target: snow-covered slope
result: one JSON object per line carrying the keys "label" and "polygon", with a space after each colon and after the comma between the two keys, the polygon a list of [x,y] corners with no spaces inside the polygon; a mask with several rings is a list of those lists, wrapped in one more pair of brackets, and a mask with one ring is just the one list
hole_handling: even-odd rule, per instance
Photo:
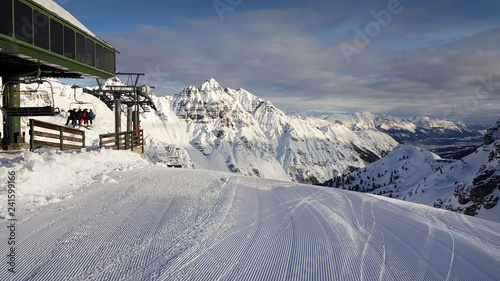
{"label": "snow-covered slope", "polygon": [[328,184],[333,187],[393,197],[393,198],[406,199],[406,194],[411,188],[443,167],[447,162],[431,152],[425,151],[409,145],[400,145],[386,156],[362,169],[335,178]]}
{"label": "snow-covered slope", "polygon": [[401,146],[391,152],[386,157],[344,177],[335,178],[329,185],[336,187],[379,194],[436,207],[455,211],[496,221],[500,221],[500,208],[498,204],[500,193],[500,121],[496,126],[488,131],[484,138],[485,143],[473,153],[457,161],[446,161],[429,152],[423,151],[410,146]]}
{"label": "snow-covered slope", "polygon": [[[352,131],[346,127],[326,122],[323,126],[318,126],[309,119],[287,115],[270,103],[244,90],[225,89],[213,79],[209,79],[199,87],[190,86],[184,89],[180,94],[161,97],[151,96],[158,108],[158,112],[149,112],[141,115],[146,138],[146,157],[152,160],[185,167],[190,167],[232,172],[240,174],[273,179],[289,180],[305,183],[320,184],[346,171],[361,167],[380,158],[397,145],[396,141],[386,134],[378,131],[366,130]],[[85,100],[93,104],[81,104],[81,108],[95,106],[97,112],[96,127],[87,132],[87,138],[93,145],[97,144],[99,134],[112,132],[114,119],[112,112],[95,97],[83,94],[81,89],[76,89],[76,99],[73,89],[54,81],[56,105],[67,110],[72,102]],[[45,117],[40,119],[55,123],[65,123],[65,117]],[[122,116],[122,128],[125,128],[126,117]]]}
{"label": "snow-covered slope", "polygon": [[[27,152],[0,155],[0,181],[7,182],[9,173],[15,173],[16,206],[15,221],[0,220],[1,251],[6,255],[14,253],[14,264],[3,262],[0,268],[0,280],[497,280],[500,275],[500,224],[447,211],[384,197],[286,182],[239,176],[234,174],[202,170],[170,169],[150,162],[128,151],[96,151],[63,153],[52,150],[41,150],[35,153]],[[1,218],[12,219],[6,212],[6,204],[1,204]],[[7,237],[13,237],[15,245],[7,245]],[[0,198],[7,198],[7,190],[1,189]]]}

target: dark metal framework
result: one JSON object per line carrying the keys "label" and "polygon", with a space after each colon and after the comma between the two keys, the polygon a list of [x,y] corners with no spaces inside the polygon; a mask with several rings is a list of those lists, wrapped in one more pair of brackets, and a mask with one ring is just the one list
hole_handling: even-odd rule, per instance
{"label": "dark metal framework", "polygon": [[98,89],[94,89],[84,88],[82,92],[90,94],[98,98],[112,110],[115,109],[115,129],[116,133],[121,132],[121,120],[122,105],[127,105],[127,131],[140,129],[140,125],[139,112],[149,112],[151,108],[156,111],[158,111],[153,101],[149,95],[152,88],[146,85],[138,86],[138,83],[140,76],[144,76],[144,73],[117,73],[116,76],[129,76],[129,80],[134,81],[131,85],[105,85],[97,78]]}
{"label": "dark metal framework", "polygon": [[134,83],[131,85],[119,85],[115,86],[111,85],[105,85],[97,78],[98,89],[83,88],[84,92],[95,96],[103,102],[112,110],[113,110],[115,98],[119,98],[121,103],[130,107],[135,107],[135,110],[139,113],[142,108],[142,112],[149,112],[151,107],[154,111],[158,111],[154,103],[150,97],[150,87],[146,85],[137,86],[140,76],[144,76],[144,73],[117,73],[116,76],[128,76],[135,77]]}

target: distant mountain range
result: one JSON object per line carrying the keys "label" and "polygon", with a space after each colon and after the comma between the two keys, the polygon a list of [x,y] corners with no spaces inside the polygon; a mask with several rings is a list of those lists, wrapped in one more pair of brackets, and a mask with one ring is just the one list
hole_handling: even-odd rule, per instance
{"label": "distant mountain range", "polygon": [[431,138],[455,138],[472,137],[480,135],[478,131],[470,128],[465,123],[436,119],[432,119],[428,117],[422,116],[410,118],[399,118],[383,114],[377,115],[367,112],[357,113],[347,115],[337,114],[327,115],[322,118],[328,121],[340,123],[354,131],[367,129],[380,131],[388,134],[398,141],[403,142],[411,142]]}
{"label": "distant mountain range", "polygon": [[318,118],[335,123],[341,124],[354,131],[361,130],[373,130],[386,133],[401,143],[410,144],[433,152],[445,158],[454,159],[459,159],[473,152],[482,142],[482,135],[478,129],[461,122],[454,122],[421,116],[410,118],[399,118],[383,114],[374,114],[367,112],[364,113],[323,115]]}

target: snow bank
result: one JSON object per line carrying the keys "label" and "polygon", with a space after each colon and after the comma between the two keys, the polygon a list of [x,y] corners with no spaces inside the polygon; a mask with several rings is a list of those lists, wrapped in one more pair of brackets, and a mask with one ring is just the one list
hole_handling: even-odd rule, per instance
{"label": "snow bank", "polygon": [[[83,152],[79,151],[63,152],[52,149],[42,149],[36,152],[25,151],[11,154],[1,153],[2,165],[0,169],[0,182],[7,182],[8,172],[16,172],[16,196],[22,200],[22,204],[31,205],[44,205],[52,202],[56,202],[73,196],[75,192],[93,183],[115,183],[116,179],[109,172],[128,171],[139,168],[150,167],[151,163],[143,159],[137,154],[127,151],[102,150]],[[0,207],[0,216],[5,217],[6,207],[3,203]],[[1,189],[0,198],[6,198],[7,189]]]}

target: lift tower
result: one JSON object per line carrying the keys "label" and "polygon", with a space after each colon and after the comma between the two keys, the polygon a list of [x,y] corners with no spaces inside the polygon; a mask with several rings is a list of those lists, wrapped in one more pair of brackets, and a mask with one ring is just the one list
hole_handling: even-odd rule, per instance
{"label": "lift tower", "polygon": [[120,85],[107,85],[101,82],[97,79],[98,86],[97,89],[92,89],[84,88],[83,91],[98,98],[112,110],[115,110],[115,132],[117,133],[121,132],[121,113],[122,105],[126,105],[127,109],[127,131],[136,130],[140,128],[139,112],[147,112],[151,109],[158,111],[153,101],[149,95],[151,92],[151,87],[148,85],[138,85],[139,78],[145,74],[143,73],[122,73],[118,72],[116,76],[128,76],[129,78],[127,84],[120,83]]}

